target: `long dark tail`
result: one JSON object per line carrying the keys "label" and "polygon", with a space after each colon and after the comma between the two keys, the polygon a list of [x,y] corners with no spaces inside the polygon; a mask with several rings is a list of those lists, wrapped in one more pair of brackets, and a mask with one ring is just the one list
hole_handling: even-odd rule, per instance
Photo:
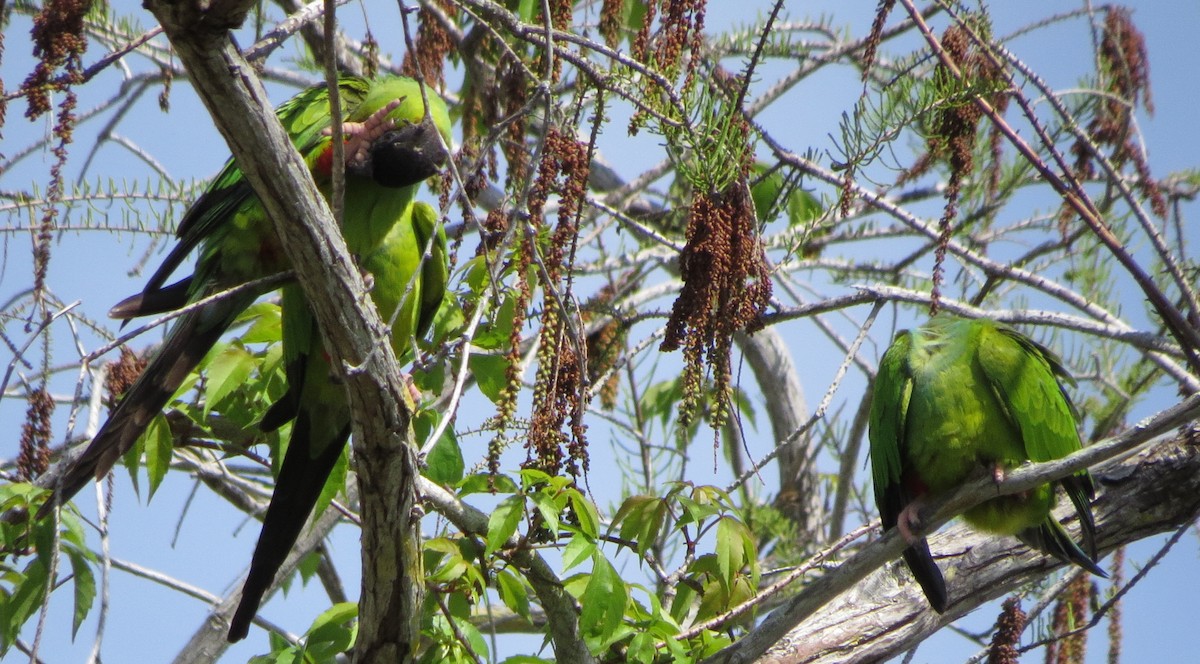
{"label": "long dark tail", "polygon": [[1107,574],[1071,537],[1052,515],[1048,515],[1046,519],[1040,526],[1022,531],[1016,535],[1021,541],[1030,547],[1048,554],[1061,561],[1075,564],[1100,577],[1107,578]]}
{"label": "long dark tail", "polygon": [[57,505],[68,501],[93,479],[102,479],[123,454],[130,449],[155,416],[159,414],[182,383],[229,327],[238,314],[254,300],[252,296],[230,298],[185,314],[177,320],[153,359],[123,397],[86,449],[72,461],[54,487],[54,495],[39,509],[38,518],[44,517]]}
{"label": "long dark tail", "polygon": [[134,318],[173,311],[177,310],[188,304],[192,289],[193,276],[188,276],[169,286],[152,290],[147,290],[126,298],[112,307],[108,313],[111,318],[127,321]]}
{"label": "long dark tail", "polygon": [[313,413],[301,409],[296,418],[289,444],[272,497],[263,520],[263,526],[253,555],[249,574],[243,588],[242,598],[232,620],[227,639],[231,642],[239,641],[247,635],[251,621],[257,613],[263,598],[296,541],[346,443],[350,432],[350,423],[346,422],[335,440],[325,445],[314,458],[311,438]]}
{"label": "long dark tail", "polygon": [[1094,495],[1094,486],[1087,472],[1065,478],[1060,483],[1074,506],[1079,519],[1082,537],[1082,547],[1074,541],[1063,527],[1052,515],[1048,515],[1040,526],[1022,531],[1017,536],[1025,544],[1065,562],[1075,564],[1102,578],[1107,578],[1107,574],[1097,564],[1098,557],[1095,533],[1095,525],[1089,501]]}
{"label": "long dark tail", "polygon": [[903,551],[903,556],[907,565],[921,587],[931,606],[938,614],[944,613],[948,605],[948,596],[943,576],[933,559],[926,540],[922,538]]}

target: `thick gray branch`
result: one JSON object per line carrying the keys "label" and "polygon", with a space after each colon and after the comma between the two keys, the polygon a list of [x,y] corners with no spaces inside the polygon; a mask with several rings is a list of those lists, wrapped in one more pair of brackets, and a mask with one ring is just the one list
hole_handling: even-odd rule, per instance
{"label": "thick gray branch", "polygon": [[252,1],[218,3],[205,10],[200,3],[147,0],[147,6],[159,20],[188,71],[194,85],[271,218],[319,324],[334,367],[347,388],[354,417],[356,464],[362,497],[363,536],[363,580],[356,662],[407,662],[414,656],[423,587],[420,572],[418,521],[412,515],[417,467],[411,444],[410,413],[396,359],[386,339],[385,328],[373,308],[364,306],[366,288],[335,226],[330,210],[273,112],[260,80],[234,47],[227,31],[241,22]]}
{"label": "thick gray branch", "polygon": [[[884,574],[894,586],[901,577],[880,568],[898,558],[905,544],[894,528],[806,587],[742,639],[705,662],[750,662],[773,648],[797,647],[810,637],[814,644],[832,638],[857,615],[862,621],[851,628],[855,638],[837,643],[853,645],[856,657],[868,632],[882,635],[914,628],[899,644],[911,646],[943,625],[927,607],[918,587],[910,583],[903,594],[874,587]],[[1139,456],[1105,468],[1099,474],[1103,490],[1096,505],[1099,546],[1104,551],[1186,523],[1200,516],[1200,454],[1193,445],[1177,442],[1160,443],[1148,461]],[[999,486],[989,477],[970,483],[922,513],[921,521],[932,531],[974,504],[998,495],[1022,491],[1131,450],[1200,416],[1200,397],[1194,396],[1113,438],[1056,461],[1017,469]],[[943,554],[953,550],[953,562],[942,567],[955,569],[955,574],[946,574],[953,602],[943,621],[950,621],[994,597],[1014,589],[1053,566],[1044,556],[1010,556],[1017,548],[1005,538],[975,536],[953,530],[930,539],[931,548]],[[975,588],[971,564],[996,571],[982,577],[977,592],[964,594],[962,588]],[[831,641],[825,644],[844,661],[850,652],[840,651]],[[840,608],[847,614],[829,623]],[[888,656],[877,652],[870,660]],[[810,661],[790,658],[773,661]],[[819,625],[833,625],[823,632]]]}
{"label": "thick gray branch", "polygon": [[[877,570],[773,646],[766,656],[777,662],[819,663],[883,661],[909,650],[937,630],[988,601],[1019,590],[1024,585],[1045,576],[1049,568],[1062,565],[1021,545],[1015,538],[988,536],[958,524],[930,539],[931,547],[946,575],[953,605],[942,617],[932,612],[903,564],[896,562]],[[1103,490],[1095,505],[1099,548],[1105,553],[1130,542],[1174,529],[1200,516],[1200,450],[1184,442],[1174,440],[1096,473]],[[1060,517],[1071,511],[1064,508],[1058,512]]]}
{"label": "thick gray branch", "polygon": [[823,540],[824,513],[821,501],[819,480],[810,445],[811,437],[808,433],[796,436],[809,419],[805,396],[791,352],[777,328],[767,327],[751,335],[739,332],[734,339],[751,369],[763,395],[774,439],[784,446],[779,455],[780,471],[780,491],[776,505],[796,523],[802,541],[816,543]]}

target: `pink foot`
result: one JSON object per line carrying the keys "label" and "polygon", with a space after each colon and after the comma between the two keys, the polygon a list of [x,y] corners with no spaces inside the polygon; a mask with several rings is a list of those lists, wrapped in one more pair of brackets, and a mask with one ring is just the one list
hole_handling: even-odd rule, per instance
{"label": "pink foot", "polygon": [[416,385],[412,375],[404,372],[403,377],[410,396],[414,404],[420,404],[423,396],[420,390]]}
{"label": "pink foot", "polygon": [[998,484],[1002,483],[1006,478],[1007,471],[1001,462],[995,462],[992,467],[992,474],[994,481]]}
{"label": "pink foot", "polygon": [[[368,151],[371,145],[389,131],[395,128],[395,120],[387,116],[402,104],[406,98],[400,98],[393,101],[374,113],[363,122],[343,122],[342,129],[345,142],[345,155],[347,168],[352,169],[365,167],[369,157]],[[323,135],[332,135],[332,128],[327,128],[323,131]]]}
{"label": "pink foot", "polygon": [[917,541],[918,537],[915,531],[921,527],[919,512],[922,505],[922,500],[918,499],[911,502],[903,508],[897,518],[897,527],[901,535],[907,543],[912,544]]}

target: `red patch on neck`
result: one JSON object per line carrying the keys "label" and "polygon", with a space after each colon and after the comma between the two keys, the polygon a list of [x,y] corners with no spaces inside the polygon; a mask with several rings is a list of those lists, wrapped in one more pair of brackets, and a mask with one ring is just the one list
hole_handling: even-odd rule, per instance
{"label": "red patch on neck", "polygon": [[332,171],[332,161],[334,152],[332,149],[332,141],[321,152],[318,156],[314,165],[315,174],[326,178],[331,177]]}

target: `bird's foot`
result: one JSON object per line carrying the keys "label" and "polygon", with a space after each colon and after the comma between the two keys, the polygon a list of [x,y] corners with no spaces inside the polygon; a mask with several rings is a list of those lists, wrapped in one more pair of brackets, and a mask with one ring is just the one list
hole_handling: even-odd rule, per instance
{"label": "bird's foot", "polygon": [[915,532],[921,528],[920,510],[922,506],[922,501],[918,499],[911,502],[903,508],[897,517],[897,528],[904,539],[910,545],[916,542],[920,538]]}
{"label": "bird's foot", "polygon": [[[395,127],[395,121],[387,116],[404,102],[404,97],[389,103],[362,122],[343,122],[342,131],[345,144],[345,156],[347,169],[352,172],[358,172],[369,168],[369,149],[373,143]],[[326,128],[323,133],[332,136],[332,128]]]}
{"label": "bird's foot", "polygon": [[419,388],[415,385],[415,381],[411,373],[405,372],[402,376],[411,398],[414,404],[420,405],[423,396]]}
{"label": "bird's foot", "polygon": [[995,483],[1000,484],[1006,479],[1007,474],[1007,470],[1001,462],[994,462],[991,469],[991,473]]}

